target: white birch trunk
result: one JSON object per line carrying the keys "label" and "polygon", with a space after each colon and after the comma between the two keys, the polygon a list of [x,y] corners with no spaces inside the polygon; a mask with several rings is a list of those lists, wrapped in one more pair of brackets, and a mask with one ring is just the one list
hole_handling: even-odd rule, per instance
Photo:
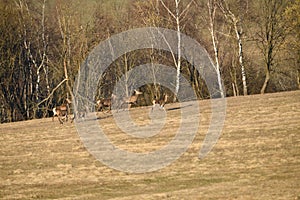
{"label": "white birch trunk", "polygon": [[[39,50],[38,48],[39,54],[39,59],[38,56],[34,56],[31,51],[31,43],[27,37],[27,32],[25,22],[24,25],[24,29],[25,27],[24,34],[24,46],[27,51],[29,59],[31,60],[33,64],[36,69],[36,75],[37,79],[34,87],[32,84],[32,89],[35,88],[35,98],[37,103],[39,100],[39,96],[41,76],[41,70],[44,69],[44,64],[46,59],[47,43],[45,36],[45,8],[46,0],[44,0],[43,3],[42,8],[41,25],[42,31],[42,35],[41,37],[43,46]],[[22,13],[24,13],[23,8],[24,10],[24,6],[27,10],[25,11],[30,14],[30,11],[26,3],[26,2],[19,1],[18,7],[19,6],[20,8]],[[48,77],[47,80],[48,94],[50,90]],[[32,73],[31,69],[30,70]]]}
{"label": "white birch trunk", "polygon": [[125,52],[124,59],[125,70],[124,74],[125,78],[125,84],[124,82],[125,86],[125,91],[126,97],[129,97],[130,96],[129,92],[128,79],[129,72],[127,71],[129,70],[128,67],[127,56]]}
{"label": "white birch trunk", "polygon": [[215,69],[217,74],[217,78],[219,89],[220,95],[223,99],[225,97],[223,89],[221,76],[220,71],[219,57],[218,50],[218,43],[217,38],[215,34],[215,29],[214,25],[215,21],[215,15],[216,7],[213,0],[212,2],[209,0],[208,3],[209,14],[210,26],[210,31],[213,45],[215,60]]}
{"label": "white birch trunk", "polygon": [[155,93],[154,91],[154,95],[157,99],[158,95],[158,89],[156,75],[156,69],[154,63],[154,51],[153,44],[151,50],[150,55],[151,61],[152,77],[153,82]]}
{"label": "white birch trunk", "polygon": [[248,95],[247,85],[247,81],[244,63],[243,48],[242,38],[243,30],[241,25],[237,25],[242,22],[241,21],[230,9],[228,5],[225,0],[219,1],[219,4],[218,4],[224,15],[226,19],[228,19],[232,24],[234,28],[238,45],[238,52],[239,62],[241,69],[242,80],[243,86],[243,93],[244,95]]}
{"label": "white birch trunk", "polygon": [[242,80],[243,86],[243,92],[244,96],[248,95],[247,86],[247,82],[245,69],[244,62],[243,52],[242,37],[241,38],[242,34],[242,28],[240,28],[240,32],[238,29],[237,22],[237,20],[234,25],[235,30],[238,43],[239,51],[238,50],[239,54],[239,61],[241,69]]}
{"label": "white birch trunk", "polygon": [[176,16],[177,34],[177,41],[178,39],[177,46],[177,50],[178,54],[176,66],[177,71],[176,78],[176,82],[175,93],[173,101],[175,102],[179,91],[180,83],[180,79],[181,61],[181,36],[180,27],[180,23],[179,14],[180,16],[179,9],[179,0],[175,0],[176,6]]}
{"label": "white birch trunk", "polygon": [[175,2],[175,6],[176,12],[174,13],[167,7],[163,0],[160,0],[160,1],[164,7],[168,12],[174,19],[176,21],[177,37],[177,59],[175,59],[174,54],[170,48],[174,62],[176,69],[177,72],[176,75],[175,92],[173,101],[175,102],[180,88],[180,80],[181,62],[181,37],[180,18],[185,14],[186,14],[193,1],[193,0],[188,4],[182,12],[180,12],[180,10],[179,5],[181,0],[174,0]]}

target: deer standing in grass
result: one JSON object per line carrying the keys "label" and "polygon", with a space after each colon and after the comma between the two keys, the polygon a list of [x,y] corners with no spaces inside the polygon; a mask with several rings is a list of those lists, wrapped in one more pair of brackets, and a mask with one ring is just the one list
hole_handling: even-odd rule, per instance
{"label": "deer standing in grass", "polygon": [[104,111],[104,108],[107,107],[108,107],[109,111],[111,111],[112,102],[115,101],[116,97],[117,96],[113,94],[112,93],[111,98],[103,98],[99,99],[96,103],[97,107],[97,111]]}
{"label": "deer standing in grass", "polygon": [[143,93],[142,92],[135,90],[134,89],[134,93],[133,95],[128,97],[124,97],[122,100],[121,105],[120,107],[124,107],[122,106],[126,104],[128,105],[128,108],[129,110],[132,104],[137,105],[137,100],[139,95]]}
{"label": "deer standing in grass", "polygon": [[163,97],[159,99],[155,99],[152,101],[153,105],[151,110],[152,112],[154,108],[157,104],[158,105],[161,107],[159,108],[165,110],[165,109],[164,107],[168,99],[168,94],[163,95],[165,96],[161,96]]}
{"label": "deer standing in grass", "polygon": [[69,107],[70,103],[71,105],[71,100],[70,100],[67,98],[65,103],[59,106],[57,106],[54,108],[53,109],[53,114],[52,121],[54,121],[55,116],[57,116],[60,123],[61,124],[63,124],[64,120],[67,121],[68,121]]}

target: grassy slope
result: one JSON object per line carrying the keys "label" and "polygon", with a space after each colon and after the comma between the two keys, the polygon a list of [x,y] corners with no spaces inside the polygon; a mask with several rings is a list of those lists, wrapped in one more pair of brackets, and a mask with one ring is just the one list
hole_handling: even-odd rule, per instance
{"label": "grassy slope", "polygon": [[[111,169],[94,159],[83,146],[73,124],[67,123],[62,126],[50,119],[45,119],[14,123],[0,125],[0,199],[7,199],[150,199],[272,199],[300,199],[300,153],[300,91],[242,97],[228,98],[226,119],[222,135],[212,152],[204,160],[198,160],[197,155],[208,126],[210,113],[209,101],[201,101],[201,126],[192,145],[182,157],[167,167],[159,171],[143,174],[128,174]],[[110,116],[99,120],[109,136],[116,144],[133,151],[147,151],[158,148],[167,143],[174,134],[180,120],[179,111],[170,109],[167,113],[167,124],[162,133],[148,140],[139,141],[119,132]],[[140,124],[147,120],[148,108],[138,108],[132,110],[132,115]],[[167,109],[177,106],[168,104]],[[104,118],[104,113],[99,115]]]}

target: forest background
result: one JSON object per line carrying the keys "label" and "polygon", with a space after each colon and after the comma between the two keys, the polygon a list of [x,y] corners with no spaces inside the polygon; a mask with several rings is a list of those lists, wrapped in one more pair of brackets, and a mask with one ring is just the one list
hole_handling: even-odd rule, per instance
{"label": "forest background", "polygon": [[[146,27],[161,27],[179,31],[191,37],[200,43],[209,53],[223,81],[226,96],[251,95],[300,89],[300,0],[146,0],[83,0],[0,0],[0,123],[46,117],[51,115],[51,108],[64,102],[65,98],[71,98],[75,79],[83,62],[91,51],[101,42],[116,34],[135,28]],[[95,99],[102,97],[110,97],[117,81],[128,71],[136,66],[147,63],[159,63],[179,69],[180,73],[189,80],[198,98],[203,99],[210,98],[205,82],[193,64],[186,61],[183,56],[174,58],[170,52],[154,49],[143,49],[122,55],[102,74]],[[146,85],[139,89],[143,92],[139,105],[150,105],[152,99],[170,91],[156,83]],[[124,84],[128,96],[135,86]]]}

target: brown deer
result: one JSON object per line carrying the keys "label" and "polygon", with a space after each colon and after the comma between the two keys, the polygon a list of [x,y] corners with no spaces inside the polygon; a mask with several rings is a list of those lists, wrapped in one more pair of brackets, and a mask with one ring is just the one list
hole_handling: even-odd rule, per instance
{"label": "brown deer", "polygon": [[123,107],[124,104],[127,104],[128,106],[128,108],[129,110],[132,104],[137,105],[137,100],[139,95],[143,93],[142,92],[135,90],[134,89],[134,93],[133,95],[128,97],[124,97],[122,100],[121,106],[119,107]]}
{"label": "brown deer", "polygon": [[112,94],[111,97],[112,98],[103,98],[99,99],[96,103],[97,107],[97,111],[104,111],[104,108],[107,107],[108,107],[109,111],[111,110],[112,102],[116,99],[116,95]]}
{"label": "brown deer", "polygon": [[54,121],[54,117],[57,116],[60,123],[61,124],[63,124],[63,120],[68,121],[69,107],[70,103],[71,105],[71,100],[70,100],[67,98],[65,103],[59,106],[57,106],[54,108],[53,109],[53,114],[52,121]]}
{"label": "brown deer", "polygon": [[168,99],[168,94],[163,95],[165,96],[161,96],[163,97],[159,99],[155,99],[152,101],[153,105],[151,110],[152,112],[154,108],[157,104],[158,105],[161,107],[159,108],[165,110],[165,109],[164,107]]}

